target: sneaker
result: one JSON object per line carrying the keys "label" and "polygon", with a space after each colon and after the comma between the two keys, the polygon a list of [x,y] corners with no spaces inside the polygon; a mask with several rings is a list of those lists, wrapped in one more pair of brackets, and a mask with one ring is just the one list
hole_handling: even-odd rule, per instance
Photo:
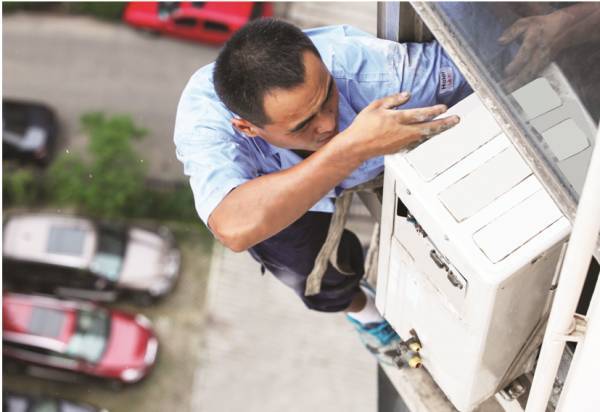
{"label": "sneaker", "polygon": [[384,320],[379,322],[363,324],[347,315],[347,318],[357,331],[361,340],[367,349],[382,363],[395,366],[399,365],[402,351],[400,345],[401,339],[388,322]]}

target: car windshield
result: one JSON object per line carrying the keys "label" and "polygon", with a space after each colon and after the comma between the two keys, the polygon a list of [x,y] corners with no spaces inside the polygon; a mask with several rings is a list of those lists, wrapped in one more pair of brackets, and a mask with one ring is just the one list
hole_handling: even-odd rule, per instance
{"label": "car windshield", "polygon": [[77,316],[77,323],[75,332],[67,346],[66,353],[74,357],[84,359],[89,362],[95,363],[98,362],[104,351],[108,339],[110,322],[108,312],[102,309],[91,310],[79,310]]}
{"label": "car windshield", "polygon": [[168,17],[171,13],[178,9],[180,5],[180,2],[158,2],[158,8],[159,18],[164,18]]}
{"label": "car windshield", "polygon": [[109,280],[114,281],[118,279],[122,264],[126,245],[123,232],[112,228],[104,227],[99,227],[98,232],[98,246],[90,266],[91,271]]}

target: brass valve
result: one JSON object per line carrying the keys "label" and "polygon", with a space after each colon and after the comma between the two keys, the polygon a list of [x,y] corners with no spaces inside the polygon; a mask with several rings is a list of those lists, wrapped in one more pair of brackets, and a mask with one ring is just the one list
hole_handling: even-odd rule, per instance
{"label": "brass valve", "polygon": [[418,354],[414,353],[408,360],[408,366],[411,368],[419,368],[422,364],[422,360],[420,356]]}
{"label": "brass valve", "polygon": [[418,352],[420,351],[422,347],[420,343],[416,340],[412,341],[411,343],[410,339],[408,343],[407,341],[407,345],[409,349],[410,350],[414,352]]}

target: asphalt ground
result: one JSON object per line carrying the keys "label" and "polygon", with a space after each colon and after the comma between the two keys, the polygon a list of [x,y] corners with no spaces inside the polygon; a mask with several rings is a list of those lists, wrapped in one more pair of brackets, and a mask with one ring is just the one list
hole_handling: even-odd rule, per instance
{"label": "asphalt ground", "polygon": [[[172,134],[177,104],[181,91],[194,71],[215,59],[219,48],[170,38],[151,36],[134,30],[122,24],[106,23],[87,17],[19,13],[2,17],[3,97],[39,101],[54,107],[60,122],[59,150],[84,153],[87,139],[83,137],[80,125],[80,115],[93,111],[101,111],[107,114],[130,114],[137,125],[148,130],[148,135],[137,145],[136,150],[148,165],[150,177],[171,181],[184,179],[180,164],[175,158]],[[162,301],[152,307],[142,308],[123,302],[112,305],[133,312],[142,312],[152,320],[160,342],[157,364],[146,380],[117,392],[95,382],[73,383],[57,382],[7,371],[3,376],[3,388],[22,392],[42,394],[89,402],[113,411],[146,411],[189,410],[193,382],[201,350],[205,322],[204,307],[212,244],[212,238],[199,221],[178,231],[183,254],[183,272],[176,289]]]}
{"label": "asphalt ground", "polygon": [[176,159],[172,139],[176,108],[182,90],[195,70],[213,61],[219,52],[217,47],[139,32],[123,24],[102,22],[89,17],[67,16],[56,14],[34,14],[19,13],[4,16],[2,22],[2,96],[44,102],[56,110],[60,123],[59,150],[84,152],[87,141],[81,133],[80,116],[87,112],[100,111],[110,114],[130,114],[137,125],[148,130],[148,135],[136,145],[144,163],[148,164],[151,177],[166,180],[184,180],[180,162]]}
{"label": "asphalt ground", "polygon": [[[90,18],[44,14],[31,15],[23,13],[3,17],[3,96],[45,102],[56,110],[61,126],[59,149],[85,153],[86,140],[82,134],[79,121],[81,114],[92,111],[103,111],[108,114],[130,114],[138,126],[148,129],[149,134],[136,148],[148,165],[151,176],[163,180],[184,180],[180,163],[175,159],[172,135],[176,107],[181,91],[195,69],[214,61],[219,48],[163,37],[153,37],[119,24],[101,22]],[[206,315],[206,288],[212,240],[206,233],[195,227],[185,229],[181,235],[184,262],[183,275],[175,291],[156,306],[141,308],[123,302],[114,306],[145,314],[153,321],[161,344],[156,368],[146,380],[116,393],[101,385],[85,383],[70,384],[10,373],[3,374],[3,388],[56,396],[89,402],[113,411],[180,411],[193,410],[200,404],[207,406],[202,399],[206,394],[197,386],[208,380],[214,382],[213,372],[202,360],[206,360],[206,332],[212,325]],[[314,5],[293,4],[290,17],[303,27],[314,26],[315,15],[324,20],[322,24],[340,23],[327,20],[328,13],[313,13]],[[364,407],[374,395],[374,381],[371,373],[352,374],[365,377],[367,387],[357,378],[359,390],[353,392],[359,397],[358,410],[370,410]],[[295,390],[291,387],[270,403],[275,407],[279,399],[293,399]],[[255,386],[247,385],[237,396],[253,391]],[[321,364],[323,355],[315,346],[316,360]],[[274,365],[268,374],[281,374],[282,370]],[[354,373],[356,359],[351,355],[348,360]],[[331,393],[332,399],[339,399],[339,393]],[[359,345],[351,334],[349,342]],[[339,376],[348,375],[352,371],[344,370]],[[304,372],[296,371],[293,376],[302,376]],[[222,371],[226,375],[234,371]],[[218,406],[209,410],[221,410]]]}

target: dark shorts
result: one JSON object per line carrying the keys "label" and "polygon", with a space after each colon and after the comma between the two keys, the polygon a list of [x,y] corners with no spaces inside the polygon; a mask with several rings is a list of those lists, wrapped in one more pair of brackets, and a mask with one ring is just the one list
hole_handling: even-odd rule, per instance
{"label": "dark shorts", "polygon": [[294,290],[308,308],[319,311],[328,312],[335,312],[342,311],[348,307],[359,288],[359,282],[364,273],[364,262],[362,246],[354,233],[344,229],[338,251],[338,265],[346,270],[350,269],[354,275],[344,275],[329,264],[322,281],[321,293],[311,296],[304,296],[306,280],[313,268],[315,260],[326,238],[332,214],[319,212],[308,212],[299,219],[281,232],[249,249],[250,254],[279,280]]}

